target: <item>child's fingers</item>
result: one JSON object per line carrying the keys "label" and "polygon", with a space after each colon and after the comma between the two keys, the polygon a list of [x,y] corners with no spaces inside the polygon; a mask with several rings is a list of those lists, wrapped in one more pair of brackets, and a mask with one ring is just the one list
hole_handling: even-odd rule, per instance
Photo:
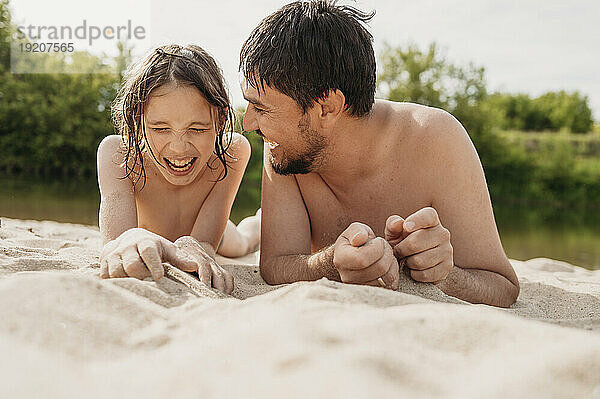
{"label": "child's fingers", "polygon": [[190,256],[180,249],[176,248],[175,253],[176,260],[174,260],[177,264],[177,265],[181,270],[189,272],[193,272],[198,270],[198,263],[191,258]]}
{"label": "child's fingers", "polygon": [[123,252],[120,259],[123,259],[123,267],[128,276],[142,280],[152,275],[146,266],[136,248],[131,247],[127,247]]}
{"label": "child's fingers", "polygon": [[193,272],[198,270],[198,263],[192,259],[186,252],[181,250],[174,244],[166,240],[161,243],[163,250],[163,260],[170,263],[175,266],[181,270],[189,272]]}
{"label": "child's fingers", "polygon": [[115,278],[128,277],[123,268],[122,260],[120,256],[115,254],[112,254],[107,257],[109,276]]}
{"label": "child's fingers", "polygon": [[224,271],[226,287],[226,294],[230,294],[233,292],[234,288],[234,280],[233,276],[229,271],[225,270]]}
{"label": "child's fingers", "polygon": [[103,258],[106,256],[111,252],[116,249],[119,243],[117,239],[108,242],[103,246],[100,257]]}
{"label": "child's fingers", "polygon": [[212,272],[210,266],[204,263],[201,263],[198,268],[198,273],[200,281],[210,288],[212,287]]}
{"label": "child's fingers", "polygon": [[100,263],[100,278],[105,279],[109,278],[109,273],[108,264],[106,260],[107,259],[102,259]]}
{"label": "child's fingers", "polygon": [[139,279],[143,279],[151,275],[151,274],[141,258],[136,248],[132,246],[127,246],[129,247],[124,248],[121,256],[124,270],[127,276]]}
{"label": "child's fingers", "polygon": [[211,262],[210,266],[212,271],[212,284],[214,288],[224,293],[226,293],[226,287],[225,276],[223,271],[219,266],[212,262]]}
{"label": "child's fingers", "polygon": [[146,266],[150,272],[154,280],[156,281],[163,277],[164,273],[164,269],[162,265],[162,260],[157,245],[151,240],[142,240],[137,245],[138,253]]}

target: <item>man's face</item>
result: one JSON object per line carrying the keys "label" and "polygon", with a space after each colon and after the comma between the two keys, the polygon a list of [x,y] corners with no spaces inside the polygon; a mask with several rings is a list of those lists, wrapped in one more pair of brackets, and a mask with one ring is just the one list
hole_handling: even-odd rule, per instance
{"label": "man's face", "polygon": [[275,172],[283,175],[296,174],[305,174],[317,170],[324,160],[324,151],[327,147],[326,139],[311,124],[310,110],[305,114],[293,99],[265,85],[260,91],[253,87],[244,79],[242,83],[242,90],[244,97],[249,103],[244,117],[243,128],[246,131],[256,130],[258,134],[262,136],[269,152],[269,161]]}
{"label": "man's face", "polygon": [[153,91],[145,108],[145,127],[148,144],[156,158],[150,156],[155,164],[158,159],[158,169],[165,179],[173,185],[183,186],[193,182],[205,167],[214,149],[216,133],[213,121],[213,113],[209,104],[196,87],[188,86],[178,86],[170,84],[158,88]]}

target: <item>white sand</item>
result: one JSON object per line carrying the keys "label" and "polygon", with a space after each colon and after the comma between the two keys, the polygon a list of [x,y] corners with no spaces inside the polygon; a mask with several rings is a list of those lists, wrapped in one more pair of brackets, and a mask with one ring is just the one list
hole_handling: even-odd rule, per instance
{"label": "white sand", "polygon": [[0,397],[146,397],[365,397],[522,398],[526,397],[557,398],[575,397],[600,399],[600,273],[544,258],[525,262],[513,261],[523,289],[517,303],[509,310],[469,304],[444,295],[433,285],[415,283],[405,278],[399,293],[377,288],[346,285],[325,280],[272,287],[265,284],[258,273],[255,254],[242,261],[223,260],[235,276],[236,288],[231,298],[198,297],[182,285],[163,277],[159,282],[128,279],[101,280],[98,276],[98,258],[101,241],[97,229],[80,225],[3,219],[0,231]]}

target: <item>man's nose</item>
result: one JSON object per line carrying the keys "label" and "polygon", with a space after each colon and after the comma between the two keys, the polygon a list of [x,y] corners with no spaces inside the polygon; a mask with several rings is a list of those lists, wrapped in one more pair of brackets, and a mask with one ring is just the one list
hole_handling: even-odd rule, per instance
{"label": "man's nose", "polygon": [[252,110],[251,109],[250,105],[248,105],[246,109],[246,111],[244,115],[242,127],[244,131],[249,132],[255,130],[259,129],[258,128],[257,122]]}

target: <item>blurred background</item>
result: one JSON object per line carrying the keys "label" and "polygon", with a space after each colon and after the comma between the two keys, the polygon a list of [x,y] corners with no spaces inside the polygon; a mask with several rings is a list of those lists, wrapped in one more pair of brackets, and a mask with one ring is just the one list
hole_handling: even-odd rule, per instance
{"label": "blurred background", "polygon": [[[377,13],[368,28],[373,35],[378,65],[377,97],[399,101],[409,101],[447,109],[463,123],[477,148],[485,170],[500,235],[508,257],[522,260],[542,256],[569,262],[592,269],[600,269],[600,103],[600,24],[600,5],[593,1],[495,1],[491,0],[411,1],[368,0],[342,3]],[[110,105],[119,86],[123,69],[154,46],[171,42],[198,44],[211,53],[222,66],[240,122],[246,107],[239,88],[238,61],[240,46],[261,19],[287,2],[274,0],[201,2],[107,1],[97,4],[61,0],[44,3],[27,0],[0,0],[0,215],[13,218],[49,220],[97,225],[99,198],[96,177],[96,147],[103,137],[114,132],[110,116]],[[27,60],[15,56],[16,52],[43,40],[21,34],[18,26],[80,26],[85,19],[87,26],[132,25],[144,27],[144,38],[74,40],[74,52],[50,51]],[[230,218],[236,223],[259,208],[263,141],[253,133],[246,134],[252,145],[252,156]]]}

